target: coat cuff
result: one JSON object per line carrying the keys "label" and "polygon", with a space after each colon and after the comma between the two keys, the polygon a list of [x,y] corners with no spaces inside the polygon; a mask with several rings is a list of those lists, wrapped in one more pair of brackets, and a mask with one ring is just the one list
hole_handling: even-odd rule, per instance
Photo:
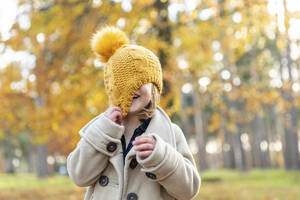
{"label": "coat cuff", "polygon": [[154,133],[149,134],[156,138],[156,144],[154,149],[150,156],[144,159],[137,155],[137,160],[140,164],[142,167],[141,171],[148,173],[151,173],[155,175],[154,181],[159,181],[164,179],[173,173],[176,169],[178,165],[178,153],[174,148],[164,141],[156,134]]}
{"label": "coat cuff", "polygon": [[112,156],[117,152],[121,145],[120,139],[124,131],[125,127],[114,122],[105,116],[102,112],[101,114],[97,116],[87,123],[84,127],[79,130],[79,134],[89,143],[97,150],[109,156]]}

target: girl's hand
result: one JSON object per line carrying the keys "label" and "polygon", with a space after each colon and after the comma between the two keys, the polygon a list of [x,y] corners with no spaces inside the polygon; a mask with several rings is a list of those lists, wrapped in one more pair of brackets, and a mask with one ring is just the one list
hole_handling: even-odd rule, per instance
{"label": "girl's hand", "polygon": [[120,107],[110,107],[105,111],[104,115],[114,122],[120,125],[121,125],[122,121],[122,111]]}
{"label": "girl's hand", "polygon": [[154,137],[152,136],[141,135],[141,136],[136,137],[134,143],[133,141],[134,149],[134,150],[139,151],[138,154],[141,157],[148,157],[153,151],[155,147],[156,141]]}

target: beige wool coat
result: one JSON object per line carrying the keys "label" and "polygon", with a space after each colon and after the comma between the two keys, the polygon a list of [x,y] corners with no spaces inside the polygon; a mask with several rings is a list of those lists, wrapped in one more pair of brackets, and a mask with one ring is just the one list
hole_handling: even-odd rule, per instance
{"label": "beige wool coat", "polygon": [[197,195],[201,184],[201,180],[199,175],[193,158],[183,133],[180,127],[172,122],[163,109],[158,106],[146,130],[143,135],[153,135],[156,140],[156,145],[151,155],[143,159],[136,154],[137,152],[132,148],[126,156],[124,165],[123,161],[122,145],[120,139],[126,127],[117,124],[109,119],[102,113],[91,120],[79,131],[81,138],[76,147],[67,157],[67,170],[72,181],[77,185],[81,187],[88,187],[84,199],[85,200],[175,200],[173,199],[184,200],[191,199]]}

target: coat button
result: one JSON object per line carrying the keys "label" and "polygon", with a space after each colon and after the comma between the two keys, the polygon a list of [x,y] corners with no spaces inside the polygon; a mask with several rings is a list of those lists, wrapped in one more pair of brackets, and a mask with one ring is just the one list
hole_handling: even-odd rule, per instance
{"label": "coat button", "polygon": [[106,176],[101,176],[99,180],[99,184],[102,186],[106,186],[109,182],[109,178]]}
{"label": "coat button", "polygon": [[138,164],[137,160],[135,158],[133,159],[132,159],[129,165],[131,169],[134,169]]}
{"label": "coat button", "polygon": [[138,198],[137,194],[133,193],[129,193],[127,196],[127,200],[138,200]]}
{"label": "coat button", "polygon": [[156,175],[152,173],[148,172],[145,173],[148,178],[152,179],[156,179]]}
{"label": "coat button", "polygon": [[107,145],[107,149],[106,147],[107,151],[112,152],[114,152],[117,148],[117,144],[113,142],[109,142]]}

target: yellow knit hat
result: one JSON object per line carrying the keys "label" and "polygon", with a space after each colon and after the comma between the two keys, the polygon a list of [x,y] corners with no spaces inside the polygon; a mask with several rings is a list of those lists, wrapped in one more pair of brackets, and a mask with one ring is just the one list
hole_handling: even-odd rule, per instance
{"label": "yellow knit hat", "polygon": [[131,105],[135,92],[143,85],[151,82],[155,84],[161,95],[163,86],[162,77],[162,71],[160,61],[155,54],[142,46],[130,44],[128,39],[124,32],[115,27],[109,26],[108,27],[100,28],[93,36],[91,43],[92,49],[102,62],[107,62],[104,68],[104,74],[105,88],[112,106],[119,106],[122,110],[122,115],[124,118],[127,114]]}

